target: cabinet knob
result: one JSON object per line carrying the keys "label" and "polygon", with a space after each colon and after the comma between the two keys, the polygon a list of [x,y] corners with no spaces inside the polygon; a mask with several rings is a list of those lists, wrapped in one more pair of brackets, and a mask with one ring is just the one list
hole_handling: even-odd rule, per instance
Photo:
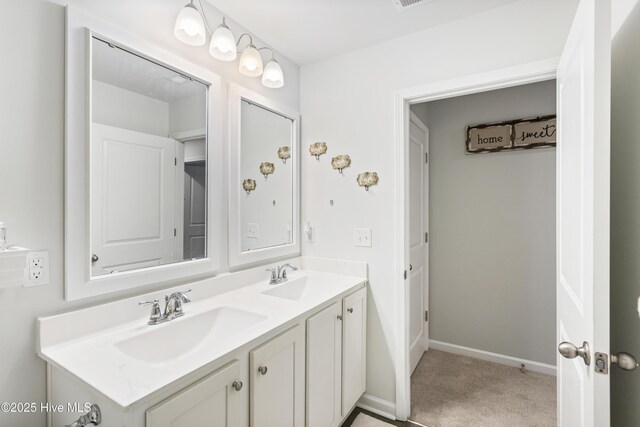
{"label": "cabinet knob", "polygon": [[260,366],[262,367],[258,367],[258,372],[262,375],[266,375],[266,374],[268,370],[269,369],[265,366]]}
{"label": "cabinet knob", "polygon": [[94,263],[98,261],[99,259],[99,258],[96,254],[92,254],[91,258],[91,262]]}
{"label": "cabinet knob", "polygon": [[337,319],[339,320],[343,320],[343,316],[341,315],[337,315]]}
{"label": "cabinet knob", "polygon": [[353,313],[354,309],[351,307],[346,310],[350,313]]}
{"label": "cabinet knob", "polygon": [[234,381],[232,385],[232,386],[236,391],[240,391],[241,390],[243,386],[243,382],[239,381]]}

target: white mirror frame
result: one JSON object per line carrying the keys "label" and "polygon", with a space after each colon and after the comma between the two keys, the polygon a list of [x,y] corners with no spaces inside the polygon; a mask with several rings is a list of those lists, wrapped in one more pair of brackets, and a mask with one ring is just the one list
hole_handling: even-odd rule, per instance
{"label": "white mirror frame", "polygon": [[[65,299],[69,301],[110,293],[144,289],[174,284],[213,275],[220,267],[220,256],[226,240],[223,226],[226,214],[224,206],[224,148],[222,128],[222,107],[221,80],[219,76],[139,38],[131,34],[120,31],[76,8],[67,6],[66,52],[65,181]],[[89,167],[90,147],[87,141],[90,136],[91,52],[91,34],[96,34],[151,60],[166,65],[209,85],[207,124],[207,258],[200,259],[99,276],[91,276],[90,223],[90,205],[89,201],[90,175]]]}
{"label": "white mirror frame", "polygon": [[[245,266],[287,257],[295,256],[300,254],[300,170],[299,113],[291,108],[279,104],[270,99],[230,82],[228,92],[228,119],[229,123],[228,134],[229,158],[229,266],[234,267]],[[293,164],[292,231],[292,243],[246,251],[242,251],[241,244],[242,225],[240,220],[241,208],[241,198],[245,193],[242,188],[241,163],[241,112],[242,100],[246,100],[293,120],[293,138],[291,146]]]}

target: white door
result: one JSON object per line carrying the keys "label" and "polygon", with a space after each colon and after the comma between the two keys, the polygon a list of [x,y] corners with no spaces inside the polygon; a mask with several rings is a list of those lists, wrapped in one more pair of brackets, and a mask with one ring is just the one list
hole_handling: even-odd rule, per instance
{"label": "white door", "polygon": [[206,162],[191,162],[185,163],[184,192],[184,259],[205,258],[206,242],[205,234],[206,232]]}
{"label": "white door", "polygon": [[92,127],[91,168],[91,249],[96,261],[91,263],[94,275],[129,270],[175,262],[175,212],[176,184],[175,161],[176,140],[94,123]]}
{"label": "white door", "polygon": [[428,259],[427,231],[428,217],[427,201],[428,177],[428,128],[411,112],[409,131],[409,154],[410,180],[409,185],[410,225],[409,230],[410,242],[410,256],[409,287],[410,295],[409,318],[410,372],[414,371],[421,357],[428,347],[427,307]]}
{"label": "white door", "polygon": [[342,416],[345,417],[352,410],[356,403],[365,392],[366,382],[366,288],[362,288],[343,299],[343,342],[342,347],[343,351],[342,372]]}
{"label": "white door", "polygon": [[585,353],[590,359],[589,364],[579,356],[572,359],[557,355],[558,424],[562,427],[592,426],[605,427],[610,425],[609,375],[596,372],[595,352],[609,354],[609,240],[610,144],[610,5],[608,0],[581,0],[558,68],[557,79],[557,112],[558,118],[557,167],[557,342],[569,342],[580,348],[586,342]]}
{"label": "white door", "polygon": [[303,427],[305,422],[305,329],[299,326],[295,326],[254,350],[250,351],[250,418],[252,427]]}
{"label": "white door", "polygon": [[306,404],[307,427],[337,427],[342,419],[341,402],[341,384],[342,336],[342,306],[341,302],[336,302],[307,320],[307,352]]}
{"label": "white door", "polygon": [[234,427],[240,425],[242,408],[240,404],[240,394],[246,390],[239,378],[240,374],[240,364],[237,360],[229,364],[146,411],[146,427]]}

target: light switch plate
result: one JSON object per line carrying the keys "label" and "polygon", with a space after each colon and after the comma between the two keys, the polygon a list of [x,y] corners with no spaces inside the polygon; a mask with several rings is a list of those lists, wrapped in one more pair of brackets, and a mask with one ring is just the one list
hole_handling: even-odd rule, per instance
{"label": "light switch plate", "polygon": [[27,267],[24,287],[36,286],[50,283],[49,274],[49,251],[35,251],[29,253],[27,257]]}
{"label": "light switch plate", "polygon": [[371,228],[355,228],[354,231],[354,246],[361,247],[372,247],[372,235]]}
{"label": "light switch plate", "polygon": [[247,226],[247,233],[246,238],[258,239],[258,224],[256,223],[248,223]]}

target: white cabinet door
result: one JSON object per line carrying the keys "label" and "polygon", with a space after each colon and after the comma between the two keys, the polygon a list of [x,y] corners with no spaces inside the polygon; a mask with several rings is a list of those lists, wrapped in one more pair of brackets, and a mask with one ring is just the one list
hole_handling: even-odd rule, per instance
{"label": "white cabinet door", "polygon": [[338,426],[342,418],[341,403],[341,368],[342,346],[342,306],[340,302],[336,302],[307,320],[307,382],[306,386],[307,392],[307,427],[331,427]]}
{"label": "white cabinet door", "polygon": [[252,427],[304,427],[305,393],[305,329],[300,326],[295,326],[254,350],[250,352],[250,395],[251,407],[250,418]]}
{"label": "white cabinet door", "polygon": [[366,288],[363,288],[346,297],[343,301],[343,352],[342,385],[342,415],[345,417],[365,391],[366,365],[365,355],[366,347]]}
{"label": "white cabinet door", "polygon": [[146,414],[146,427],[237,427],[240,423],[240,412],[242,408],[240,404],[240,393],[244,392],[244,386],[238,392],[234,386],[234,382],[240,381],[240,365],[239,361],[234,361],[148,410]]}

